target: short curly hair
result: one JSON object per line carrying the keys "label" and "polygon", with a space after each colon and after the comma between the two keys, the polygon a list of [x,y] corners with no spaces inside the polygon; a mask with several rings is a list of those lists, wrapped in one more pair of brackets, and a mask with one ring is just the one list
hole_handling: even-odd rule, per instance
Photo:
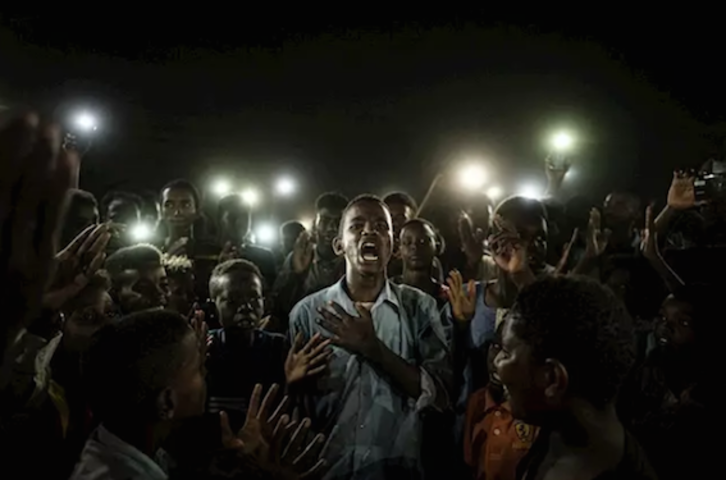
{"label": "short curly hair", "polygon": [[625,307],[608,288],[589,278],[560,276],[540,279],[522,290],[509,314],[511,329],[516,336],[532,348],[535,360],[542,361],[548,358],[557,359],[566,367],[570,380],[568,393],[588,401],[599,408],[612,402],[635,361],[635,345],[632,321]]}
{"label": "short curly hair", "polygon": [[221,291],[222,277],[226,275],[237,273],[257,276],[260,280],[264,289],[265,283],[264,277],[256,264],[244,259],[232,259],[217,265],[211,274],[209,282],[209,291],[212,298],[216,297]]}
{"label": "short curly hair", "polygon": [[415,212],[419,211],[418,210],[418,206],[416,201],[408,194],[404,192],[393,192],[386,195],[383,199],[384,203],[388,205],[402,205],[411,209]]}
{"label": "short curly hair", "polygon": [[186,362],[182,341],[194,332],[185,318],[178,314],[163,310],[149,310],[133,314],[103,327],[94,336],[92,345],[83,363],[82,379],[89,403],[94,414],[102,421],[123,421],[130,418],[153,415],[156,396],[173,381],[173,377]]}

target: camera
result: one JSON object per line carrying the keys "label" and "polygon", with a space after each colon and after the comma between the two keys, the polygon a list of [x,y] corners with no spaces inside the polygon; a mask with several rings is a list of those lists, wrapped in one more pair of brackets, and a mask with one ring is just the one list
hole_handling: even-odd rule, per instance
{"label": "camera", "polygon": [[712,200],[712,199],[726,196],[726,161],[711,161],[712,168],[709,171],[699,172],[694,180],[694,188],[696,201]]}

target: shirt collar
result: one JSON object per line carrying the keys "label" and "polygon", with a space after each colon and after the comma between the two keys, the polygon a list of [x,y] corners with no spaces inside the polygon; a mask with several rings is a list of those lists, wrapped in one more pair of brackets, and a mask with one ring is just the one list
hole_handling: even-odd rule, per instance
{"label": "shirt collar", "polygon": [[511,411],[509,402],[505,401],[501,403],[496,402],[492,396],[488,387],[485,390],[485,412],[489,412],[498,409],[502,409],[508,412]]}
{"label": "shirt collar", "polygon": [[[384,303],[393,306],[397,312],[400,311],[400,302],[398,292],[398,287],[392,283],[389,279],[387,279],[382,290],[371,309],[371,312]],[[348,306],[354,309],[354,303],[346,291],[345,286],[345,277],[344,277],[336,283],[330,288],[331,300],[343,306]]]}
{"label": "shirt collar", "polygon": [[[103,425],[99,425],[96,431],[96,440],[105,448],[124,458],[128,464],[135,464],[141,466],[148,475],[148,480],[166,480],[168,475],[161,465],[133,446],[129,444],[106,429]],[[154,457],[159,459],[166,457],[166,453],[161,449]]]}

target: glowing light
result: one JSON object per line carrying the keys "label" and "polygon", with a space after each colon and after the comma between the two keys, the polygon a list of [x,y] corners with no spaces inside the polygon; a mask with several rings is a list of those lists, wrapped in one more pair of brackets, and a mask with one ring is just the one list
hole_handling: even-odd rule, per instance
{"label": "glowing light", "polygon": [[232,187],[229,181],[221,179],[214,183],[212,189],[215,194],[220,197],[223,197],[227,195],[232,191]]}
{"label": "glowing light", "polygon": [[139,223],[130,228],[130,234],[133,240],[137,242],[142,242],[147,241],[153,236],[153,231],[149,224],[143,223]]}
{"label": "glowing light", "polygon": [[256,229],[255,236],[256,239],[259,243],[269,245],[275,242],[277,236],[277,232],[274,226],[267,224],[263,224]]}
{"label": "glowing light", "polygon": [[97,130],[97,121],[94,116],[87,112],[82,112],[75,117],[74,122],[77,128],[85,132],[89,132]]}
{"label": "glowing light", "polygon": [[486,195],[492,200],[498,200],[503,195],[503,191],[501,187],[497,186],[492,186],[487,190]]}
{"label": "glowing light", "polygon": [[542,191],[537,185],[530,184],[524,185],[518,190],[518,195],[527,198],[536,199],[540,199],[542,195]]}
{"label": "glowing light", "polygon": [[570,149],[574,143],[573,137],[569,134],[565,132],[560,132],[553,136],[552,141],[552,147],[558,152],[564,152]]}
{"label": "glowing light", "polygon": [[480,165],[471,165],[461,169],[459,174],[459,178],[461,186],[469,190],[477,190],[482,188],[486,182],[487,178],[486,171]]}
{"label": "glowing light", "polygon": [[314,222],[314,218],[312,217],[304,217],[298,220],[308,231],[311,230]]}
{"label": "glowing light", "polygon": [[241,196],[244,203],[251,207],[257,205],[259,201],[259,195],[256,190],[249,189],[242,192]]}
{"label": "glowing light", "polygon": [[278,180],[275,187],[277,194],[283,196],[289,196],[295,193],[296,188],[296,184],[292,179],[287,177],[283,177]]}

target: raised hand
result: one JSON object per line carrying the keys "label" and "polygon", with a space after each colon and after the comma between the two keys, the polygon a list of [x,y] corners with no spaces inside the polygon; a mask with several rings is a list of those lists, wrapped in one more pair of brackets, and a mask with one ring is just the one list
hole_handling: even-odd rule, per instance
{"label": "raised hand", "polygon": [[358,318],[350,315],[338,303],[330,302],[329,307],[333,311],[319,307],[318,311],[322,317],[318,322],[322,327],[333,335],[331,339],[333,344],[354,353],[367,356],[379,345],[370,311],[361,304],[356,303],[355,307],[359,314]]}
{"label": "raised hand", "polygon": [[219,255],[218,259],[218,263],[223,263],[227,261],[236,259],[240,258],[238,250],[236,246],[231,242],[226,242],[222,250]]}
{"label": "raised hand", "polygon": [[510,274],[516,274],[525,271],[528,267],[527,253],[526,248],[514,226],[499,216],[494,218],[494,225],[497,233],[491,236],[489,240],[489,245],[494,259],[499,268]]}
{"label": "raised hand", "polygon": [[292,265],[294,272],[300,274],[305,272],[311,266],[314,256],[314,245],[310,233],[306,231],[302,231],[296,240],[293,250],[292,257]]}
{"label": "raised hand", "polygon": [[474,265],[481,260],[484,253],[484,232],[480,229],[474,230],[472,223],[469,217],[463,211],[458,220],[458,231],[462,247],[465,254],[470,265]]}
{"label": "raised hand", "polygon": [[273,402],[279,391],[279,385],[273,384],[262,400],[262,385],[258,384],[253,389],[247,413],[245,424],[236,435],[231,430],[226,413],[222,412],[220,416],[222,431],[222,444],[227,448],[241,448],[246,453],[255,454],[265,459],[269,454],[269,448],[274,439],[273,435],[276,427],[288,402],[288,396],[284,397],[277,407],[273,410]]}
{"label": "raised hand", "polygon": [[655,224],[654,206],[652,203],[646,208],[645,215],[645,229],[644,227],[641,243],[641,251],[646,258],[651,258],[657,255],[656,233]]}
{"label": "raised hand", "polygon": [[461,322],[467,322],[471,320],[475,312],[476,300],[476,286],[474,281],[470,279],[465,290],[463,283],[463,276],[456,270],[451,271],[447,280],[449,288],[446,292],[451,306],[453,315],[455,319]]}
{"label": "raised hand", "polygon": [[694,176],[681,171],[676,171],[673,175],[673,179],[668,192],[667,205],[675,210],[683,210],[691,208],[697,205],[695,197]]}
{"label": "raised hand", "polygon": [[288,384],[293,384],[302,380],[322,373],[326,368],[332,352],[328,347],[331,343],[331,339],[324,339],[318,332],[303,346],[303,333],[298,333],[295,338],[292,346],[289,351],[285,364],[285,368],[286,380]]}
{"label": "raised hand", "polygon": [[254,455],[264,470],[278,474],[283,478],[294,478],[309,479],[321,474],[326,464],[320,456],[325,440],[324,434],[317,434],[310,443],[306,441],[311,423],[308,417],[299,422],[291,422],[289,416],[282,413],[288,402],[285,396],[273,413],[272,404],[279,390],[279,385],[273,385],[262,400],[262,386],[258,383],[253,390],[244,427],[235,435],[231,429],[227,415],[222,411],[220,418],[223,447],[233,449],[247,455]]}
{"label": "raised hand", "polygon": [[205,321],[205,312],[200,308],[198,304],[195,304],[192,309],[187,318],[189,319],[190,323],[196,334],[199,346],[200,355],[203,359],[207,357],[207,352],[211,342],[211,338],[209,336],[209,331],[207,323]]}
{"label": "raised hand", "polygon": [[72,299],[82,291],[96,272],[102,267],[106,257],[105,250],[112,236],[108,225],[103,224],[90,226],[78,235],[69,245],[56,255],[56,270],[52,284],[51,289],[43,295],[43,306],[48,309],[55,310],[61,309],[65,303]]}
{"label": "raised hand", "polygon": [[611,234],[610,229],[602,229],[601,225],[602,223],[600,211],[593,207],[590,214],[586,239],[586,255],[593,257],[599,256],[604,253],[608,245]]}
{"label": "raised hand", "polygon": [[563,249],[563,253],[556,267],[555,272],[557,275],[564,273],[567,266],[573,245],[575,244],[578,238],[579,234],[579,228],[575,228],[573,232],[572,236],[570,240]]}
{"label": "raised hand", "polygon": [[0,299],[4,312],[0,327],[0,356],[16,337],[17,333],[37,317],[41,307],[41,299],[52,270],[55,248],[54,243],[66,194],[70,187],[72,172],[79,160],[76,154],[62,150],[60,129],[56,126],[41,126],[38,115],[30,114],[7,124],[0,132],[0,240],[0,271],[3,277],[3,287]]}

